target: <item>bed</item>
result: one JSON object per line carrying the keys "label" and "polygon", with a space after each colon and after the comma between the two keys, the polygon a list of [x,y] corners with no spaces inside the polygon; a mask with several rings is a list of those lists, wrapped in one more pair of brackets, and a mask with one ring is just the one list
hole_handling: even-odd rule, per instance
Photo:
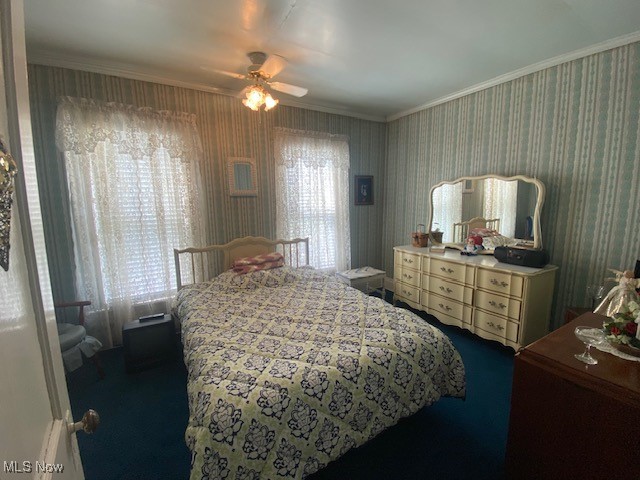
{"label": "bed", "polygon": [[[365,294],[327,275],[308,267],[308,240],[272,241],[258,237],[248,237],[223,245],[197,249],[175,250],[179,290],[173,310],[181,322],[185,362],[188,372],[187,386],[190,414],[184,438],[192,453],[191,479],[229,479],[302,478],[314,473],[349,450],[365,443],[387,428],[443,396],[465,397],[464,367],[459,354],[445,335],[412,313]],[[241,258],[275,251],[283,252],[286,266],[239,275],[227,269]],[[198,259],[197,255],[222,254],[222,260]],[[223,273],[206,280],[213,266],[222,267]],[[185,281],[185,272],[198,281]]]}

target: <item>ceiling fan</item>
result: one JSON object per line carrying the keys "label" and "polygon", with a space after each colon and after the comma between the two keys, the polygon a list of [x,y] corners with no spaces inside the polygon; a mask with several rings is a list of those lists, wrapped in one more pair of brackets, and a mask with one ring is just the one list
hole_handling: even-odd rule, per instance
{"label": "ceiling fan", "polygon": [[244,80],[248,80],[253,83],[245,88],[237,95],[241,98],[244,97],[243,104],[253,110],[258,110],[263,104],[266,110],[271,110],[279,101],[273,98],[265,87],[265,85],[274,90],[297,97],[301,97],[307,94],[308,89],[301,87],[285,83],[272,81],[272,79],[286,67],[287,63],[286,59],[278,55],[273,54],[269,55],[263,52],[249,52],[247,55],[251,63],[247,70],[247,74],[240,74],[217,69],[211,71],[234,78]]}

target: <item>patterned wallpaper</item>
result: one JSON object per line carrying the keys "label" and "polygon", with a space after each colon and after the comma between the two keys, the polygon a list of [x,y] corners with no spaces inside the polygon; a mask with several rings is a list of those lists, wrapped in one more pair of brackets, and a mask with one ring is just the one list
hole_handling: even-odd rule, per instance
{"label": "patterned wallpaper", "polygon": [[545,183],[547,194],[542,214],[542,238],[551,255],[551,263],[559,266],[552,322],[559,326],[565,306],[586,306],[586,284],[602,282],[609,268],[624,269],[633,267],[640,254],[640,43],[635,43],[544,70],[401,118],[387,124],[387,145],[383,239],[384,265],[388,273],[393,271],[393,246],[410,243],[409,233],[428,220],[429,190],[437,182],[462,176],[492,173],[507,175],[523,174],[536,177]]}
{"label": "patterned wallpaper", "polygon": [[[383,201],[382,179],[384,171],[385,139],[386,124],[279,105],[274,111],[258,113],[250,111],[236,98],[187,89],[73,70],[29,64],[29,82],[34,141],[54,296],[55,300],[68,300],[74,297],[73,276],[73,258],[64,167],[55,145],[55,117],[57,96],[67,95],[196,114],[204,149],[204,181],[206,193],[208,238],[210,243],[224,243],[234,238],[249,235],[260,235],[272,238],[275,233],[275,172],[273,158],[273,127],[280,127],[343,134],[349,137],[351,169],[350,174],[352,186],[354,175],[374,175],[376,202],[371,206],[355,206],[350,198],[351,211],[352,265],[382,267],[381,241]],[[257,160],[259,192],[258,197],[229,197],[225,162],[228,157],[249,157]]]}
{"label": "patterned wallpaper", "polygon": [[[272,236],[274,231],[274,169],[272,151],[273,126],[344,134],[350,136],[351,175],[375,175],[376,205],[351,207],[352,265],[382,267],[393,276],[393,246],[410,243],[409,233],[428,219],[429,188],[441,180],[489,173],[536,176],[546,184],[547,196],[542,215],[543,240],[554,264],[559,265],[552,322],[559,326],[565,306],[585,304],[585,285],[602,282],[609,268],[631,268],[640,252],[640,55],[640,42],[553,67],[407,116],[386,124],[283,106],[270,113],[257,115],[243,107],[237,99],[198,91],[78,71],[35,65],[28,66],[35,145],[42,191],[41,195],[56,299],[73,297],[72,260],[64,174],[55,149],[54,134],[56,96],[69,95],[196,113],[205,150],[209,237],[212,244],[249,234]],[[225,159],[232,156],[257,158],[260,194],[258,198],[228,197],[225,173]]]}

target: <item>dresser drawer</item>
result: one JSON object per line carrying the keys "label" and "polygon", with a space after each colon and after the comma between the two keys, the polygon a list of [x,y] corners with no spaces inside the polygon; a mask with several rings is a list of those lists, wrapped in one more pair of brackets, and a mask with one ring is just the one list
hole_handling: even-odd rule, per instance
{"label": "dresser drawer", "polygon": [[423,275],[422,288],[436,294],[470,305],[473,303],[473,289],[469,287],[455,283],[436,277],[431,277],[427,275]]}
{"label": "dresser drawer", "polygon": [[511,296],[522,297],[523,289],[523,280],[522,276],[480,268],[478,270],[478,288],[489,290]]}
{"label": "dresser drawer", "polygon": [[429,268],[429,274],[453,281],[473,285],[474,281],[474,274],[475,270],[473,266],[440,260],[431,258]]}
{"label": "dresser drawer", "polygon": [[490,334],[497,337],[504,338],[513,342],[517,342],[518,336],[518,331],[519,327],[516,323],[509,321],[505,318],[500,317],[476,308],[474,318],[474,325],[476,328],[476,333],[485,338],[489,338],[477,331],[479,329]]}
{"label": "dresser drawer", "polygon": [[440,312],[447,315],[461,320],[465,323],[471,324],[472,311],[471,307],[447,298],[435,294],[433,295],[429,295],[428,300],[428,305],[425,305],[429,308],[430,312]]}
{"label": "dresser drawer", "polygon": [[399,281],[416,287],[420,287],[420,277],[421,275],[419,271],[404,267],[404,266],[395,264],[394,277],[396,281]]}
{"label": "dresser drawer", "polygon": [[425,307],[427,312],[437,317],[438,321],[444,324],[450,325],[454,325],[468,330],[472,330],[471,320],[472,316],[471,310],[470,306],[465,308],[463,318],[458,318],[442,313],[439,311],[431,310]]}
{"label": "dresser drawer", "polygon": [[414,254],[402,251],[395,251],[394,257],[396,265],[400,265],[406,267],[418,270],[420,270],[421,266],[421,256],[418,254]]}
{"label": "dresser drawer", "polygon": [[521,301],[513,298],[506,297],[488,292],[477,290],[475,298],[475,306],[482,309],[507,317],[515,321],[520,321]]}
{"label": "dresser drawer", "polygon": [[395,285],[395,293],[398,297],[406,299],[417,304],[421,303],[420,302],[420,289],[415,287],[396,280]]}

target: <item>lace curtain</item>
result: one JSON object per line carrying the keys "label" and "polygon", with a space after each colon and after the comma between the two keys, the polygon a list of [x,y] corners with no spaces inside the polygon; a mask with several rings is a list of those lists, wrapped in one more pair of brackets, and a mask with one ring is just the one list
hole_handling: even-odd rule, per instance
{"label": "lace curtain", "polygon": [[518,181],[506,181],[494,178],[489,178],[484,180],[484,216],[487,220],[496,218],[500,220],[500,233],[504,236],[511,238],[515,238],[517,203]]}
{"label": "lace curtain", "polygon": [[349,178],[349,148],[347,138],[343,136],[283,129],[277,129],[275,135],[276,191],[276,233],[279,238],[310,237],[310,264],[319,269],[329,271],[342,271],[350,268]]}
{"label": "lace curtain", "polygon": [[439,228],[443,233],[443,242],[454,242],[453,231],[453,225],[462,221],[462,201],[463,181],[456,184],[445,184],[439,187],[433,194],[433,210],[432,229]]}
{"label": "lace curtain", "polygon": [[75,257],[76,290],[78,298],[92,301],[87,319],[87,331],[108,347],[121,343],[121,325],[144,314],[170,311],[170,303],[176,289],[173,249],[203,243],[199,165],[202,150],[193,115],[164,112],[118,104],[106,104],[83,99],[63,98],[57,107],[56,142],[64,157],[69,189]]}

